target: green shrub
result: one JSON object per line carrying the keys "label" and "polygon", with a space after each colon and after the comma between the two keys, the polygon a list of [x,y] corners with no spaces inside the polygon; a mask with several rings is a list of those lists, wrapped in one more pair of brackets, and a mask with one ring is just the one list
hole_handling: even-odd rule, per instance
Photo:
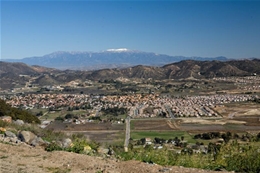
{"label": "green shrub", "polygon": [[222,165],[226,167],[224,168],[230,171],[243,172],[260,172],[260,152],[259,154],[260,147],[252,144],[243,144],[243,145],[236,142],[232,142],[222,147],[217,160],[220,163],[225,163]]}
{"label": "green shrub", "polygon": [[45,150],[48,151],[59,151],[64,149],[58,145],[54,142],[51,143],[45,147]]}
{"label": "green shrub", "polygon": [[62,141],[60,140],[64,139],[68,137],[65,133],[60,132],[56,132],[52,130],[44,130],[38,135],[42,137],[42,139],[43,139],[50,142],[55,141]]}
{"label": "green shrub", "polygon": [[65,150],[67,151],[77,153],[83,153],[84,149],[84,147],[88,145],[86,140],[82,139],[76,139],[73,143],[73,145]]}
{"label": "green shrub", "polygon": [[25,122],[30,123],[34,123],[39,124],[40,122],[40,121],[37,116],[33,115],[30,113],[28,111],[16,108],[14,108],[7,104],[6,103],[5,101],[0,99],[0,116],[11,116],[13,120],[15,120],[19,119],[24,121]]}

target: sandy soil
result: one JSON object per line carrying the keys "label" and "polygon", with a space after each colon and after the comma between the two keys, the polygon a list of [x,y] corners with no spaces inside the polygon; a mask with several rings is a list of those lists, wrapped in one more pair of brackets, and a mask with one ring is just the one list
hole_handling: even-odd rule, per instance
{"label": "sandy soil", "polygon": [[197,118],[189,118],[185,119],[182,119],[182,123],[193,123],[197,124],[195,123],[200,124],[215,124],[220,125],[229,124],[227,123],[232,124],[244,124],[247,122],[243,121],[230,120],[226,119],[212,119],[212,120]]}
{"label": "sandy soil", "polygon": [[245,116],[260,116],[260,104],[249,102],[245,102],[247,103],[234,103],[225,105],[217,106],[213,109],[218,112],[224,117],[230,118],[230,116],[238,117]]}
{"label": "sandy soil", "polygon": [[104,158],[85,155],[61,151],[49,152],[44,151],[42,148],[36,148],[28,146],[24,144],[17,146],[6,144],[0,143],[0,173],[43,173],[47,172],[54,173],[97,173],[101,172],[106,173],[155,173],[159,172],[178,173],[202,173],[213,172],[215,171],[210,171],[192,168],[174,167],[165,167],[157,165],[153,165],[144,163],[137,161],[119,161],[115,159]]}
{"label": "sandy soil", "polygon": [[244,115],[260,115],[260,108],[256,109],[252,109],[244,113]]}

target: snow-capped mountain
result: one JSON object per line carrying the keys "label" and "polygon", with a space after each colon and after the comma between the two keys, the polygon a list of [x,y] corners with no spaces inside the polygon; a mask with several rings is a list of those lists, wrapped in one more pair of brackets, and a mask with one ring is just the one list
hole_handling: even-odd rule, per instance
{"label": "snow-capped mountain", "polygon": [[108,49],[105,51],[110,52],[126,52],[129,51],[127,52],[132,51],[126,48],[120,48],[118,49]]}
{"label": "snow-capped mountain", "polygon": [[168,55],[152,53],[126,49],[127,48],[120,48],[118,49],[108,49],[105,51],[98,52],[94,52],[70,51],[72,52],[64,51],[60,51],[49,54],[39,57],[31,57],[20,59],[6,59],[2,61],[11,62],[21,62],[25,63],[29,65],[37,65],[54,68],[60,69],[64,69],[93,70],[107,68],[123,67],[127,67],[136,65],[140,65],[161,66],[169,63],[178,62],[182,60],[192,59],[193,60],[219,60],[223,61],[228,59],[224,57],[207,58],[197,57],[170,56]]}

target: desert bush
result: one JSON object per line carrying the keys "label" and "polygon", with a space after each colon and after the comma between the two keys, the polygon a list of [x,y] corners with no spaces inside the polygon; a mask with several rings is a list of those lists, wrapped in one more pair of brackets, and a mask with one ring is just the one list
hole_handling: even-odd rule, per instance
{"label": "desert bush", "polygon": [[49,151],[59,151],[64,149],[56,143],[54,142],[52,142],[44,148],[46,149],[44,150]]}
{"label": "desert bush", "polygon": [[49,130],[44,130],[38,135],[41,137],[45,140],[49,142],[56,141],[61,141],[61,140],[66,138],[69,136],[64,133],[60,132],[56,132],[52,130],[47,129]]}
{"label": "desert bush", "polygon": [[25,110],[20,109],[9,106],[11,105],[6,104],[6,102],[4,100],[0,99],[0,116],[11,116],[13,120],[15,120],[19,119],[25,121],[23,122],[34,123],[39,124],[40,122],[40,121],[37,116],[33,115],[27,111]]}
{"label": "desert bush", "polygon": [[223,146],[220,150],[216,163],[218,163],[224,166],[226,170],[240,172],[260,172],[260,147],[252,143],[250,144],[239,144],[239,143],[235,141],[227,144]]}
{"label": "desert bush", "polygon": [[76,139],[73,143],[73,145],[64,150],[71,152],[78,153],[83,153],[84,151],[84,147],[88,145],[87,141],[83,139]]}
{"label": "desert bush", "polygon": [[253,143],[245,144],[240,144],[235,141],[231,141],[227,143],[222,145],[209,144],[209,150],[210,150],[208,154],[196,153],[188,152],[190,149],[186,149],[187,152],[183,152],[179,154],[174,151],[165,149],[157,150],[153,149],[151,146],[143,148],[134,148],[128,151],[129,152],[124,152],[123,148],[113,148],[117,156],[123,160],[131,160],[133,159],[143,161],[143,162],[154,163],[161,165],[172,165],[197,168],[216,170],[220,170],[224,169],[229,171],[242,172],[260,172],[260,146]]}

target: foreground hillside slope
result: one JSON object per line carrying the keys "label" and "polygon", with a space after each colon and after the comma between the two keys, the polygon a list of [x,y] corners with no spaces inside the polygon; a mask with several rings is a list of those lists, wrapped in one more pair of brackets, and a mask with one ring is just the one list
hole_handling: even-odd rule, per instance
{"label": "foreground hillside slope", "polygon": [[173,167],[165,167],[153,164],[149,164],[136,161],[119,161],[115,159],[104,158],[85,155],[61,151],[49,152],[44,151],[42,148],[36,148],[25,145],[22,144],[18,146],[7,144],[0,143],[0,172],[3,173],[18,173],[16,172],[39,173],[53,172],[60,173],[78,173],[82,172],[93,173],[101,172],[110,173],[128,173],[132,172],[147,173],[156,173],[160,172],[177,173],[177,172],[184,173],[199,173],[216,172],[214,171],[202,170],[193,168]]}

